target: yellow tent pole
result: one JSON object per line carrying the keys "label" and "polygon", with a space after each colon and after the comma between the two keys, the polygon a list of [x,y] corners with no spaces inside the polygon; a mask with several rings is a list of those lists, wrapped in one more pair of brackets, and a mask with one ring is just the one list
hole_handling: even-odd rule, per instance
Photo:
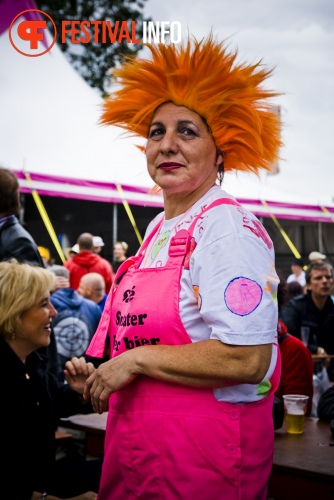
{"label": "yellow tent pole", "polygon": [[333,221],[334,223],[334,215],[333,217],[330,211],[329,213],[329,211],[325,206],[321,206],[321,209],[327,214],[331,216],[332,223]]}
{"label": "yellow tent pole", "polygon": [[293,254],[296,258],[301,258],[301,256],[297,249],[294,245],[293,243],[284,230],[275,216],[271,211],[266,201],[262,200],[261,201],[264,206],[265,206],[269,213],[272,219],[278,228],[281,234],[285,240]]}
{"label": "yellow tent pole", "polygon": [[52,240],[61,260],[63,264],[66,262],[66,259],[58,239],[48,215],[41,199],[37,191],[33,187],[32,181],[29,173],[24,171],[28,184],[32,192],[33,197],[40,214],[49,234],[51,239]]}
{"label": "yellow tent pole", "polygon": [[134,218],[129,205],[124,196],[124,193],[122,188],[121,185],[117,184],[117,188],[121,196],[123,205],[126,211],[132,225],[137,236],[140,246],[142,243],[142,238],[138,229]]}

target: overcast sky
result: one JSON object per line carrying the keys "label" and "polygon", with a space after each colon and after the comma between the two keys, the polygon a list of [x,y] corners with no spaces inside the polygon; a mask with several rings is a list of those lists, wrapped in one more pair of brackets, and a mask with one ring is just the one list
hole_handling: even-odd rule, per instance
{"label": "overcast sky", "polygon": [[[231,49],[238,49],[240,61],[252,63],[262,58],[264,63],[276,69],[266,85],[285,94],[275,99],[280,106],[283,125],[282,136],[284,146],[281,151],[280,174],[273,176],[262,175],[260,188],[275,188],[296,194],[310,196],[310,202],[322,204],[334,202],[334,0],[147,0],[144,4],[144,14],[156,21],[179,21],[184,39],[190,33],[199,39],[208,35],[211,29],[220,40],[228,39]],[[106,169],[105,164],[110,154],[109,139],[105,130],[91,131],[91,127],[95,127],[101,110],[97,109],[97,94],[76,75],[55,45],[50,54],[39,58],[25,57],[14,51],[5,32],[0,38],[0,112],[7,118],[0,123],[0,163],[11,168],[19,168],[23,165],[32,171],[56,172],[60,175],[80,175],[90,179],[92,164],[101,165],[100,174],[94,168],[94,177],[105,177],[107,172],[112,175],[111,166]],[[130,159],[119,152],[120,144],[115,142],[112,156],[114,164],[122,165],[122,157],[127,166],[118,168],[119,172],[128,172],[130,164],[148,178],[143,157]],[[42,106],[45,123],[35,111],[34,105]],[[57,139],[62,148],[48,147],[53,138]],[[238,188],[242,180],[249,190],[249,176],[238,181]],[[233,178],[226,176],[225,184],[227,191]],[[72,166],[77,164],[80,168],[78,174]],[[71,168],[67,168],[64,162],[64,153],[67,161]],[[28,135],[37,130],[32,140]],[[12,5],[9,0],[1,6]],[[140,181],[139,176],[133,177],[129,178]],[[89,113],[94,108],[94,117]],[[34,118],[34,128],[30,123]],[[60,170],[63,165],[66,173]],[[257,180],[253,174],[251,180]]]}
{"label": "overcast sky", "polygon": [[267,65],[276,69],[269,82],[271,88],[285,93],[275,101],[281,106],[284,146],[280,152],[284,160],[280,162],[281,174],[263,178],[263,182],[271,186],[294,192],[309,194],[314,199],[334,201],[334,28],[334,0],[170,0],[163,2],[156,0],[147,0],[144,13],[155,21],[180,21],[182,29],[182,36],[186,36],[188,31],[199,39],[205,36],[211,31],[220,39],[228,38],[232,48],[238,48],[240,59],[251,62],[262,58]]}

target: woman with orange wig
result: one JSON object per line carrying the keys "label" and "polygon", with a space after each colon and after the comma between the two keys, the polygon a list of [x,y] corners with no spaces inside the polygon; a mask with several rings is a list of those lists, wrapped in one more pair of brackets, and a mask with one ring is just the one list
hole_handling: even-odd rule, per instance
{"label": "woman with orange wig", "polygon": [[273,397],[280,377],[280,363],[276,340],[277,310],[275,299],[278,280],[275,270],[273,245],[261,222],[220,188],[224,171],[256,171],[268,168],[276,160],[280,143],[278,120],[267,101],[278,94],[264,88],[262,84],[271,73],[258,64],[237,64],[236,55],[211,36],[201,41],[190,40],[182,46],[166,45],[150,46],[150,59],[129,59],[115,73],[120,87],[105,101],[102,122],[122,127],[131,133],[148,139],[145,150],[149,175],[164,194],[164,211],[150,223],[142,245],[136,256],[128,258],[119,268],[98,329],[87,352],[91,356],[102,357],[107,335],[110,335],[111,359],[99,366],[86,382],[85,395],[98,413],[109,410],[99,500],[151,499],[264,500],[272,463],[274,434],[272,417]]}

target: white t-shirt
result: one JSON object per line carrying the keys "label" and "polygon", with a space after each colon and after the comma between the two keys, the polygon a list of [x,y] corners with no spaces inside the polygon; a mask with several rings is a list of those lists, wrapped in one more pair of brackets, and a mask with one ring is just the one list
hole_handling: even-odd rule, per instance
{"label": "white t-shirt", "polygon": [[305,272],[303,270],[299,276],[297,276],[294,274],[289,275],[287,279],[287,283],[288,283],[292,282],[297,281],[303,288],[306,284]]}
{"label": "white t-shirt", "polygon": [[[185,328],[193,342],[209,339],[217,339],[227,344],[238,345],[254,345],[274,343],[277,337],[277,302],[276,297],[278,281],[274,265],[274,251],[272,242],[262,225],[255,216],[241,206],[221,205],[208,210],[197,222],[193,234],[197,245],[190,259],[190,270],[183,269],[181,280],[180,301],[180,315]],[[171,237],[180,229],[188,229],[192,221],[207,206],[219,198],[235,198],[221,190],[219,186],[214,186],[192,207],[186,213],[172,219],[164,221],[160,230],[149,245],[141,267],[151,267],[164,266],[168,259],[168,249]],[[259,385],[249,384],[242,384],[226,388],[213,389],[216,399],[236,403],[242,403],[259,400],[268,394],[270,387],[269,380],[273,373],[277,358],[277,346],[273,346],[271,363],[265,378]],[[148,226],[145,237],[149,234],[159,221],[164,219],[164,214],[159,214]]]}

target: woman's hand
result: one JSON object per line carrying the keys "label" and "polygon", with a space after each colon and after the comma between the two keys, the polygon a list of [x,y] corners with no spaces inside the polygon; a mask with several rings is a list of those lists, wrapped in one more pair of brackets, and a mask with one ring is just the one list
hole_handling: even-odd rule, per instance
{"label": "woman's hand", "polygon": [[135,362],[134,361],[135,355],[134,351],[141,348],[137,348],[132,351],[128,351],[100,365],[90,376],[86,381],[83,397],[87,399],[91,398],[92,405],[95,411],[100,414],[106,411],[110,395],[133,381],[137,375],[134,371]]}
{"label": "woman's hand", "polygon": [[244,383],[259,384],[265,376],[269,368],[272,350],[272,344],[268,344],[252,346],[240,346],[228,345],[216,340],[206,340],[182,345],[149,345],[137,347],[123,353],[100,365],[94,373],[87,379],[84,394],[85,399],[91,399],[94,410],[99,413],[106,411],[108,400],[110,395],[133,381],[137,375],[145,375],[155,379],[188,386],[207,387],[222,387]]}
{"label": "woman's hand", "polygon": [[[97,498],[97,493],[90,491],[88,491],[84,493],[74,497],[68,498],[65,500],[96,500]],[[31,498],[31,500],[38,500],[41,498],[42,494],[41,492],[34,492]],[[61,500],[60,497],[49,494],[47,496],[47,500]]]}
{"label": "woman's hand", "polygon": [[71,497],[70,499],[67,500],[96,500],[97,498],[97,493],[96,493],[89,491],[75,497]]}
{"label": "woman's hand", "polygon": [[328,354],[323,347],[318,347],[317,354],[318,355],[322,356],[324,359],[324,364],[327,370],[327,368],[329,368],[331,362],[331,358],[328,357],[327,359],[326,355]]}
{"label": "woman's hand", "polygon": [[83,394],[86,380],[95,370],[94,365],[90,362],[86,362],[84,357],[76,358],[78,357],[73,357],[71,360],[66,362],[65,367],[64,373],[65,379],[72,389],[79,393],[79,394]]}

